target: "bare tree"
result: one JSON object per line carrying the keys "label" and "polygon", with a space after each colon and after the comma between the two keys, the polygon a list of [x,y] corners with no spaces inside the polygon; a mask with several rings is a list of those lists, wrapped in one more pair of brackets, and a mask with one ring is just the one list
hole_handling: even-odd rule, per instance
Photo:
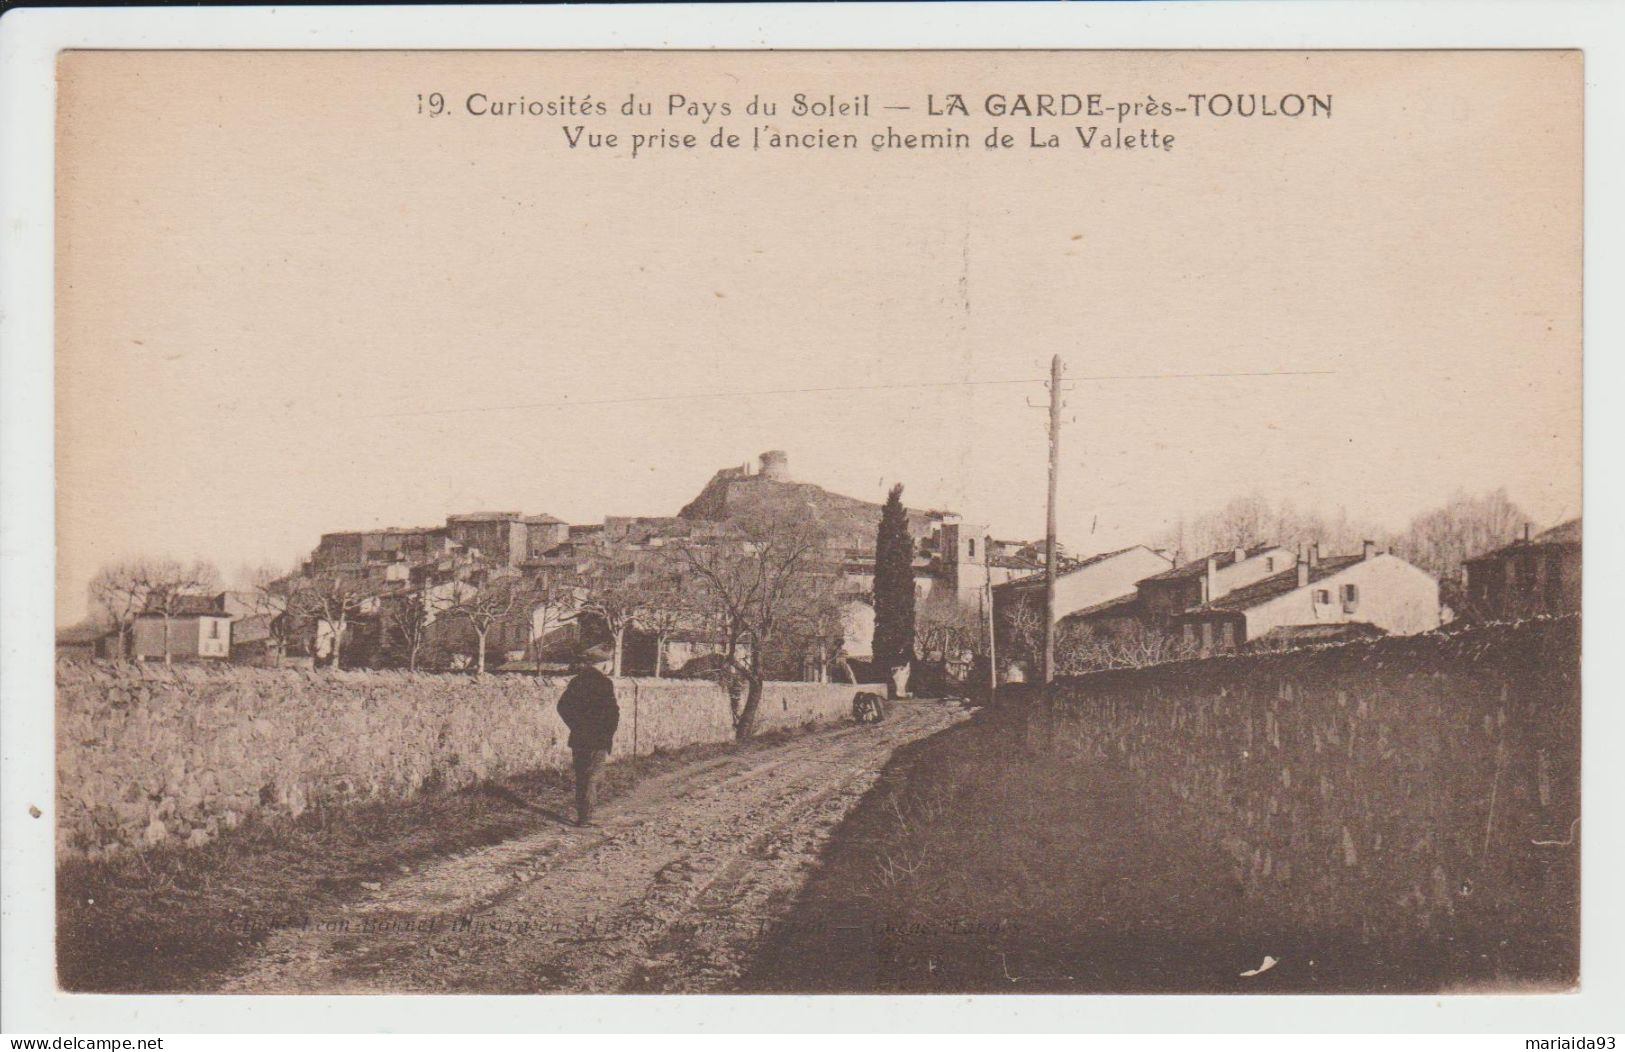
{"label": "bare tree", "polygon": [[920,607],[916,616],[916,636],[921,656],[929,667],[934,664],[941,668],[945,682],[962,682],[975,666],[976,659],[985,657],[987,648],[986,625],[981,611],[967,608],[952,597],[930,599]]}
{"label": "bare tree", "polygon": [[654,637],[655,649],[654,677],[663,676],[666,648],[672,636],[681,630],[695,627],[699,620],[694,586],[681,565],[662,567],[653,574],[645,591],[642,609],[638,619],[639,627]]}
{"label": "bare tree", "polygon": [[1387,532],[1371,524],[1355,520],[1341,507],[1331,516],[1299,510],[1289,499],[1277,503],[1257,492],[1232,499],[1216,510],[1192,517],[1182,516],[1154,540],[1157,545],[1167,550],[1180,552],[1187,561],[1209,553],[1268,542],[1291,548],[1299,544],[1319,544],[1329,552],[1358,550],[1361,540],[1385,538]]}
{"label": "bare tree", "polygon": [[1061,672],[1071,675],[1111,668],[1138,668],[1197,656],[1197,648],[1185,642],[1181,636],[1136,622],[1110,629],[1064,621],[1058,626],[1057,657]]}
{"label": "bare tree", "polygon": [[477,650],[474,670],[476,675],[484,675],[486,663],[487,638],[493,627],[507,620],[523,605],[527,590],[526,582],[520,578],[509,576],[492,577],[484,586],[465,591],[450,605],[449,614],[464,619],[475,633]]}
{"label": "bare tree", "polygon": [[683,546],[679,549],[724,640],[724,656],[728,669],[745,679],[744,699],[732,699],[736,738],[748,739],[754,730],[766,679],[766,649],[805,616],[806,605],[819,593],[814,579],[834,573],[823,533],[804,519],[764,517],[737,522],[738,539]]}
{"label": "bare tree", "polygon": [[613,648],[612,676],[622,675],[625,635],[648,611],[650,603],[649,578],[633,559],[605,557],[598,560],[583,575],[581,582],[583,593],[581,610],[603,624],[610,637]]}
{"label": "bare tree", "polygon": [[801,574],[787,603],[788,610],[781,635],[784,640],[784,649],[798,661],[797,674],[803,673],[809,664],[815,669],[817,682],[829,682],[831,664],[843,658],[846,630],[844,604],[846,592],[844,575],[834,573],[837,563],[820,561],[819,572]]}
{"label": "bare tree", "polygon": [[1414,517],[1400,534],[1351,517],[1343,507],[1330,515],[1299,511],[1287,500],[1276,505],[1258,493],[1236,498],[1213,512],[1191,518],[1180,517],[1156,542],[1191,559],[1209,552],[1270,541],[1290,548],[1298,544],[1318,543],[1327,552],[1358,552],[1362,540],[1372,540],[1441,580],[1448,604],[1459,609],[1466,598],[1458,593],[1463,560],[1511,541],[1526,521],[1525,513],[1501,489],[1475,496],[1459,490],[1439,507]]}
{"label": "bare tree", "polygon": [[288,597],[296,580],[295,574],[270,563],[257,566],[245,566],[239,572],[239,582],[250,595],[250,602],[255,615],[265,618],[270,639],[278,655],[285,654],[291,641],[292,618],[288,617]]}
{"label": "bare tree", "polygon": [[1044,615],[1036,603],[1018,600],[1005,610],[1001,619],[1004,627],[1005,653],[1026,663],[1029,670],[1037,665],[1043,647]]}
{"label": "bare tree", "polygon": [[1440,507],[1414,518],[1405,532],[1394,540],[1395,553],[1442,580],[1458,580],[1463,560],[1511,542],[1527,520],[1524,512],[1501,489],[1475,497],[1460,490]]}
{"label": "bare tree", "polygon": [[118,637],[118,656],[123,657],[130,653],[129,640],[131,628],[136,617],[145,608],[151,575],[145,562],[137,560],[123,562],[103,567],[90,582],[90,593],[93,601],[104,610]]}
{"label": "bare tree", "polygon": [[937,599],[922,605],[917,615],[916,633],[922,653],[933,660],[951,661],[958,655],[980,653],[985,647],[984,623],[980,615],[951,599]]}
{"label": "bare tree", "polygon": [[319,633],[324,625],[331,638],[331,668],[341,668],[342,653],[350,621],[377,600],[380,591],[373,582],[340,573],[299,576],[289,582],[286,598],[288,612],[299,620],[313,623]]}
{"label": "bare tree", "polygon": [[387,598],[382,604],[383,630],[386,638],[399,646],[406,657],[409,671],[417,671],[420,656],[428,640],[432,626],[436,619],[447,611],[451,604],[451,599],[430,586],[407,590]]}
{"label": "bare tree", "polygon": [[580,588],[571,577],[548,572],[531,579],[524,601],[529,622],[527,633],[536,664],[536,675],[542,675],[544,652],[548,635],[577,613],[581,603]]}
{"label": "bare tree", "polygon": [[213,565],[202,561],[187,563],[166,559],[141,562],[139,577],[145,592],[144,611],[159,614],[163,619],[163,660],[166,665],[172,663],[171,629],[173,618],[181,614],[189,601],[219,589],[219,572]]}

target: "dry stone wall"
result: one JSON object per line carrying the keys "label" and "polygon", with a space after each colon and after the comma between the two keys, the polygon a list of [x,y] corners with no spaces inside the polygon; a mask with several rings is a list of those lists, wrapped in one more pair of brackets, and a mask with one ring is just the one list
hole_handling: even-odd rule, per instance
{"label": "dry stone wall", "polygon": [[[408,797],[428,786],[461,787],[527,770],[568,767],[567,733],[555,705],[566,681],[369,671],[321,671],[220,666],[63,662],[57,668],[57,832],[59,856],[92,856],[164,843],[203,843],[252,814],[297,816],[311,807],[361,799]],[[615,754],[641,753],[733,738],[729,697],[719,686],[704,681],[618,680],[622,717]],[[843,719],[850,713],[852,686],[770,682],[765,691],[758,728],[768,730]]]}
{"label": "dry stone wall", "polygon": [[1218,658],[1060,680],[1050,691],[1056,705],[1028,724],[1035,743],[1081,762],[1117,762],[1137,775],[1154,831],[1172,841],[1194,834],[1224,846],[1246,896],[1302,930],[1345,930],[1365,938],[1432,931],[1444,937],[1464,925],[1567,927],[1578,919],[1580,632],[1578,618],[1533,621],[1270,655]]}

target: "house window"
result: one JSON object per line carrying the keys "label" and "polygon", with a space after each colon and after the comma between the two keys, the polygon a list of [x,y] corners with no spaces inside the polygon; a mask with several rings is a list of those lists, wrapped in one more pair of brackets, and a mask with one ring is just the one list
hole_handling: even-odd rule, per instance
{"label": "house window", "polygon": [[1271,573],[1275,571],[1275,557],[1266,557],[1266,571]]}
{"label": "house window", "polygon": [[1233,623],[1227,622],[1221,626],[1221,642],[1224,648],[1233,648],[1235,645],[1235,627]]}
{"label": "house window", "polygon": [[219,640],[219,621],[210,620],[210,634],[209,638]]}
{"label": "house window", "polygon": [[976,553],[974,537],[968,540],[968,554],[969,558],[974,559]]}
{"label": "house window", "polygon": [[1331,595],[1329,590],[1325,589],[1317,589],[1314,593],[1314,603],[1321,605],[1329,605],[1331,602]]}
{"label": "house window", "polygon": [[1341,598],[1343,602],[1348,603],[1357,602],[1359,597],[1357,584],[1349,583],[1341,586]]}

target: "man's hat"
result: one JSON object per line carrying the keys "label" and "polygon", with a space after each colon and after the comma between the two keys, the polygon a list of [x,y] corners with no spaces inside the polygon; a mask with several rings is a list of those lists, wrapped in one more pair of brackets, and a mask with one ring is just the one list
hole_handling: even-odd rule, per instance
{"label": "man's hat", "polygon": [[579,650],[576,657],[577,662],[581,664],[597,664],[611,660],[613,656],[613,651],[609,646],[600,643],[584,647]]}

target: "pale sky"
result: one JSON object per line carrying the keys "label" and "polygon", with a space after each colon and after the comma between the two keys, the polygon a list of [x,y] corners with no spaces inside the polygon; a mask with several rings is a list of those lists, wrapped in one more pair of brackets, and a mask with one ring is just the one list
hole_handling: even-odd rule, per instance
{"label": "pale sky", "polygon": [[[455,511],[515,509],[589,523],[609,514],[673,514],[719,469],[782,447],[797,478],[874,501],[899,480],[911,506],[954,508],[1003,537],[1041,536],[1046,469],[1042,377],[1058,352],[1072,376],[1328,370],[1332,375],[1078,381],[1068,396],[1060,505],[1062,540],[1084,553],[1148,540],[1170,521],[1253,491],[1396,526],[1455,492],[1503,487],[1543,525],[1580,513],[1580,61],[1577,53],[578,54],[80,53],[62,59],[58,231],[58,623],[82,617],[86,584],[101,563],[139,554],[292,565],[327,530],[438,523]],[[1025,136],[1027,122],[974,112],[982,95],[1023,90],[1169,98],[1214,91],[1332,94],[1332,120],[1133,121],[1177,132],[1173,152],[983,151],[992,124]],[[963,153],[683,151],[642,156],[566,149],[563,124],[630,131],[851,127],[864,138],[889,122],[914,130],[965,129],[979,145]],[[612,112],[627,95],[746,100],[800,92],[912,105],[855,123],[808,118],[624,119]],[[419,116],[416,96],[435,90],[457,109],[473,91],[498,99],[606,98],[609,118]],[[974,102],[970,117],[926,118],[925,96],[956,91]]]}

